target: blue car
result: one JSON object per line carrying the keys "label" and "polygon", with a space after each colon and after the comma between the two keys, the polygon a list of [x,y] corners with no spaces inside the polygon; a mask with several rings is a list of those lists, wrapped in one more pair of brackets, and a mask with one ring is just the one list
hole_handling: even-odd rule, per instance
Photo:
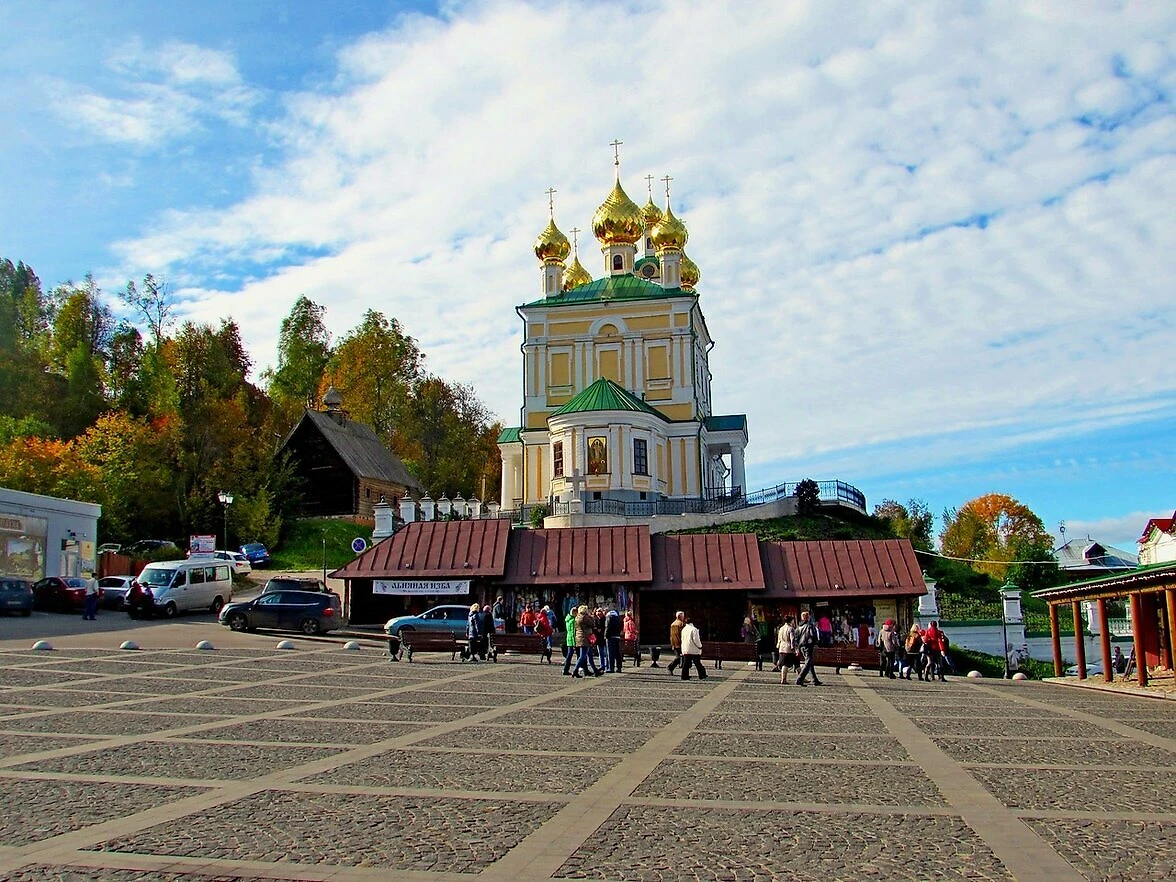
{"label": "blue car", "polygon": [[[430,609],[417,616],[409,615],[395,617],[386,622],[384,629],[386,634],[393,637],[399,637],[406,633],[417,632],[426,632],[451,634],[459,638],[465,638],[469,609],[469,605],[441,605]],[[495,619],[495,633],[503,633],[505,622],[501,619]]]}
{"label": "blue car", "polygon": [[17,612],[26,617],[30,616],[34,605],[34,595],[32,584],[26,579],[15,577],[0,577],[0,612]]}
{"label": "blue car", "polygon": [[270,562],[270,556],[268,550],[263,543],[246,543],[240,547],[240,553],[244,555],[248,561],[251,567],[263,566]]}

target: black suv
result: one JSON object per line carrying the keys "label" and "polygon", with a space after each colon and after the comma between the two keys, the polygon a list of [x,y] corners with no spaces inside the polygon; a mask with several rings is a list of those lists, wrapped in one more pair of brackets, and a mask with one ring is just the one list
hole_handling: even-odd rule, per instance
{"label": "black suv", "polygon": [[329,588],[319,579],[306,579],[305,578],[288,577],[275,577],[268,580],[261,593],[266,594],[278,591],[301,591],[323,593],[331,593]]}
{"label": "black suv", "polygon": [[316,635],[343,627],[340,598],[337,594],[331,593],[284,590],[275,590],[260,595],[252,600],[231,603],[224,606],[219,615],[219,622],[235,631],[251,631],[259,628],[285,630],[296,630],[308,635]]}

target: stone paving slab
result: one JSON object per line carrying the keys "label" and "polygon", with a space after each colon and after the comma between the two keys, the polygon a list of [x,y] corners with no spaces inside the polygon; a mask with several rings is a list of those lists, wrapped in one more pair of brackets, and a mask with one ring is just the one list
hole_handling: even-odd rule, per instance
{"label": "stone paving slab", "polygon": [[295,880],[281,880],[276,877],[229,874],[181,873],[152,870],[116,870],[104,867],[66,867],[47,865],[33,865],[20,868],[7,877],[7,882],[295,882]]}
{"label": "stone paving slab", "polygon": [[933,735],[968,735],[1033,737],[1038,736],[1096,738],[1116,738],[1114,734],[1095,723],[1063,717],[1045,718],[988,719],[981,722],[970,718],[942,716],[938,717],[914,717],[917,726]]}
{"label": "stone paving slab", "polygon": [[37,751],[47,751],[78,746],[93,740],[87,737],[68,738],[64,737],[46,737],[37,735],[33,737],[7,736],[0,737],[0,760],[19,756]]}
{"label": "stone paving slab", "polygon": [[483,791],[508,793],[529,792],[568,794],[580,793],[595,782],[616,764],[617,757],[598,757],[589,761],[582,757],[563,754],[521,755],[482,753],[433,752],[422,750],[400,750],[388,752],[340,767],[334,774],[335,781],[349,785],[407,788]]}
{"label": "stone paving slab", "polygon": [[472,726],[417,742],[420,747],[482,748],[495,747],[504,751],[513,750],[544,751],[556,753],[579,752],[606,754],[621,754],[635,751],[647,742],[655,730],[601,730],[579,725],[569,725],[541,727],[524,727],[498,724]]}
{"label": "stone paving slab", "polygon": [[79,707],[125,701],[136,696],[113,692],[95,692],[59,689],[31,689],[29,690],[14,690],[4,698],[13,703],[6,707],[13,712],[18,711],[25,712],[34,709]]}
{"label": "stone paving slab", "polygon": [[144,777],[149,778],[217,779],[240,780],[262,776],[291,765],[341,753],[339,748],[299,746],[271,746],[267,747],[218,743],[211,751],[207,745],[173,741],[165,742],[144,740],[114,749],[108,749],[22,764],[12,767],[22,771],[49,772],[79,775]]}
{"label": "stone paving slab", "polygon": [[206,730],[199,734],[200,739],[213,741],[228,740],[281,743],[312,743],[350,745],[374,743],[421,730],[423,724],[412,722],[344,721],[324,719],[312,720],[282,717],[235,724]]}
{"label": "stone paving slab", "polygon": [[834,734],[849,733],[872,734],[885,734],[885,730],[875,717],[857,716],[823,716],[819,710],[803,706],[789,713],[771,714],[742,714],[718,713],[712,714],[702,721],[698,728],[713,731],[775,732],[783,733],[796,732],[826,732]]}
{"label": "stone paving slab", "polygon": [[0,804],[5,808],[0,815],[0,840],[7,845],[22,845],[43,840],[108,819],[130,814],[143,808],[182,798],[202,791],[191,787],[89,782],[69,782],[57,780],[28,780],[0,779]]}
{"label": "stone paving slab", "polygon": [[599,714],[579,714],[563,709],[541,707],[520,710],[499,718],[498,723],[521,726],[582,726],[588,733],[597,732],[606,736],[611,729],[658,729],[667,725],[678,716],[678,711],[651,711],[647,712],[625,711],[609,711],[606,716]]}
{"label": "stone paving slab", "polygon": [[97,848],[108,851],[204,858],[222,858],[296,864],[367,866],[387,869],[475,873],[493,863],[541,825],[562,803],[512,803],[501,800],[433,799],[356,794],[312,794],[267,791],[186,818],[184,825],[164,825],[102,843]]}
{"label": "stone paving slab", "polygon": [[1025,823],[1091,880],[1120,880],[1134,882],[1171,882],[1176,864],[1176,823],[1169,822],[1081,819],[1060,822],[1054,819],[1026,819]]}
{"label": "stone paving slab", "polygon": [[105,679],[100,681],[94,681],[86,687],[71,685],[67,687],[70,691],[86,691],[91,690],[124,694],[123,698],[131,698],[137,695],[179,695],[206,690],[212,685],[191,680],[177,679],[168,679],[164,677],[136,676]]}
{"label": "stone paving slab", "polygon": [[[1176,791],[1176,770],[1118,770],[1111,773],[1085,773],[1067,769],[1029,768],[1011,778],[1004,769],[971,767],[968,771],[1003,803],[1013,809],[1035,810],[1145,812],[1166,812],[1172,810],[1172,796]],[[1108,778],[1113,774],[1114,787],[1108,786]]]}
{"label": "stone paving slab", "polygon": [[454,721],[482,712],[485,708],[471,707],[458,707],[428,704],[404,705],[367,702],[358,702],[336,707],[313,709],[302,713],[303,719],[337,719],[420,722],[445,722]]}
{"label": "stone paving slab", "polygon": [[[8,668],[4,673],[4,687],[33,686],[54,686],[67,682],[80,682],[92,679],[91,675],[80,673],[64,671],[52,671],[39,668]],[[5,693],[17,691],[6,688]]]}
{"label": "stone paving slab", "polygon": [[[616,811],[593,835],[591,843],[573,853],[558,870],[555,878],[620,880],[626,882],[751,882],[755,880],[798,880],[865,879],[1008,880],[1012,878],[989,848],[958,817],[917,815],[881,816],[858,812],[838,814],[709,808],[624,806]],[[896,831],[918,831],[895,846]]]}
{"label": "stone paving slab", "polygon": [[0,722],[0,727],[11,731],[108,735],[145,735],[170,729],[229,719],[223,716],[144,714],[121,711],[93,711],[85,713],[64,714],[60,712],[45,716],[20,718],[9,718]]}
{"label": "stone paving slab", "polygon": [[776,803],[857,804],[892,806],[945,806],[946,802],[936,787],[919,769],[910,767],[899,770],[890,764],[856,765],[852,767],[824,766],[798,762],[753,766],[742,763],[692,759],[666,759],[654,770],[653,774],[634,791],[633,797],[678,800],[746,801]]}
{"label": "stone paving slab", "polygon": [[1176,754],[1165,749],[1124,739],[1069,739],[1056,743],[1029,738],[953,738],[935,737],[934,743],[957,761],[968,764],[985,763],[1032,766],[1045,762],[1072,766],[1119,767],[1144,765],[1165,768],[1176,762]]}
{"label": "stone paving slab", "polygon": [[1170,722],[1158,721],[1150,719],[1124,719],[1115,717],[1135,728],[1158,735],[1168,739],[1176,740],[1176,722]]}
{"label": "stone paving slab", "polygon": [[132,709],[138,712],[143,712],[171,714],[178,713],[220,715],[252,715],[293,710],[305,706],[303,702],[270,699],[266,691],[266,698],[242,695],[228,696],[193,696],[145,701],[135,704]]}
{"label": "stone paving slab", "polygon": [[793,732],[784,734],[704,732],[696,730],[676,750],[677,755],[698,755],[761,758],[802,759],[825,759],[830,758],[850,760],[903,762],[911,760],[909,754],[897,739],[888,735],[869,735],[835,736]]}

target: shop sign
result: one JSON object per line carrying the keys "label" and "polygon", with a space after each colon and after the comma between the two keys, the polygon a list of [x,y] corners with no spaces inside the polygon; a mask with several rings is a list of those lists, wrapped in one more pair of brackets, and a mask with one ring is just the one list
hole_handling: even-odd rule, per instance
{"label": "shop sign", "polygon": [[470,590],[471,580],[380,580],[373,580],[373,594],[392,595],[467,595]]}

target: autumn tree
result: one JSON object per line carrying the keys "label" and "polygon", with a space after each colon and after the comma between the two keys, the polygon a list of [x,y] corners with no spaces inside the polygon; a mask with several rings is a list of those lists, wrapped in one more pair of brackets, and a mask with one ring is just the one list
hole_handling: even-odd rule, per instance
{"label": "autumn tree", "polygon": [[1024,558],[1026,551],[1051,541],[1041,519],[1026,506],[1013,498],[1004,494],[990,493],[969,501],[957,510],[944,510],[944,527],[939,536],[941,549],[945,555],[974,561],[973,567],[998,579],[1007,578],[1010,562]]}
{"label": "autumn tree", "polygon": [[468,498],[485,493],[487,479],[496,484],[498,453],[496,441],[500,428],[492,419],[471,388],[462,384],[452,384],[431,375],[414,384],[403,418],[396,432],[397,452],[425,488],[435,495],[446,493],[454,497],[458,492]]}
{"label": "autumn tree", "polygon": [[342,338],[331,357],[327,370],[329,380],[343,396],[344,406],[353,418],[370,426],[386,444],[394,441],[393,436],[404,414],[414,383],[422,372],[423,358],[413,338],[405,334],[397,320],[387,318],[379,312],[368,310],[364,315],[360,325]]}
{"label": "autumn tree", "polygon": [[319,391],[331,354],[331,336],[324,323],[324,308],[301,295],[296,301],[289,315],[283,319],[280,328],[276,368],[265,372],[262,377],[276,409],[292,423],[300,416],[303,409],[315,407],[319,398]]}
{"label": "autumn tree", "polygon": [[934,524],[934,518],[925,502],[912,497],[905,506],[893,499],[885,499],[874,507],[873,517],[885,521],[896,537],[909,539],[913,547],[922,551],[929,551],[933,549],[932,531]]}

